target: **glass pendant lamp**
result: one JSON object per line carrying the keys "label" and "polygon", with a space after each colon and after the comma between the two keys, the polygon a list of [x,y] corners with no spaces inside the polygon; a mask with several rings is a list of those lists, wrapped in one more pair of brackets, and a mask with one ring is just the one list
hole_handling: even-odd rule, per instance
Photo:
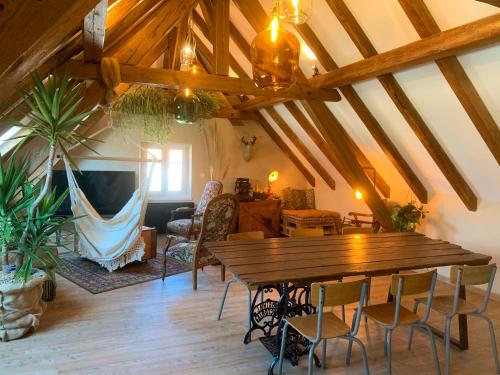
{"label": "glass pendant lamp", "polygon": [[200,104],[200,99],[189,89],[187,88],[182,90],[176,95],[174,99],[173,104],[175,119],[177,123],[185,125],[194,124],[198,120]]}
{"label": "glass pendant lamp", "polygon": [[312,0],[279,0],[279,12],[280,18],[290,23],[297,25],[305,23],[310,17],[312,10]]}
{"label": "glass pendant lamp", "polygon": [[251,59],[253,71],[253,77],[254,81],[258,87],[275,91],[288,88],[293,85],[296,81],[300,52],[300,44],[298,38],[292,33],[281,28],[278,15],[277,8],[274,6],[272,20],[269,26],[255,37],[251,46]]}
{"label": "glass pendant lamp", "polygon": [[179,59],[180,57],[180,71],[190,71],[192,67],[196,62],[196,42],[195,38],[193,34],[192,25],[192,17],[190,16],[188,20],[187,30],[186,37],[184,44],[180,50]]}

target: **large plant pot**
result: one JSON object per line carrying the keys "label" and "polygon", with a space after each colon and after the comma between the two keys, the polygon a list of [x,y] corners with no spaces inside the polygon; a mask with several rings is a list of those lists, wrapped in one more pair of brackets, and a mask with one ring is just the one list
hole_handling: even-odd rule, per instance
{"label": "large plant pot", "polygon": [[43,291],[43,284],[47,277],[43,271],[38,270],[32,275],[32,279],[27,283],[23,283],[19,282],[6,284],[0,284],[0,341],[7,341],[20,338],[30,331],[38,326],[40,318],[45,310],[45,304],[41,299]]}

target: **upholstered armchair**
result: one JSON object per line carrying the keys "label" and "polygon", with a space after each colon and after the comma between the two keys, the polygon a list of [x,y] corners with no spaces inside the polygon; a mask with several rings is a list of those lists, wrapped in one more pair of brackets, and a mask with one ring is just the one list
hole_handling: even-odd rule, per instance
{"label": "upholstered armchair", "polygon": [[[211,199],[221,194],[223,187],[222,181],[212,180],[207,182],[198,204],[196,208],[186,207],[181,207],[171,212],[171,219],[167,225],[167,234],[172,234],[181,237],[185,237],[189,242],[194,234],[195,237],[200,232],[201,226],[201,221],[208,203]],[[191,219],[175,219],[180,215],[184,216],[187,214],[191,214]]]}
{"label": "upholstered armchair", "polygon": [[164,251],[163,275],[161,279],[165,280],[168,258],[170,257],[185,264],[192,269],[192,282],[193,290],[197,290],[197,270],[206,266],[218,264],[218,262],[208,251],[205,246],[206,242],[219,241],[225,241],[227,237],[234,229],[238,215],[239,203],[236,197],[231,194],[222,194],[212,199],[206,206],[199,236],[197,240],[186,242],[181,242],[171,246],[171,235]]}

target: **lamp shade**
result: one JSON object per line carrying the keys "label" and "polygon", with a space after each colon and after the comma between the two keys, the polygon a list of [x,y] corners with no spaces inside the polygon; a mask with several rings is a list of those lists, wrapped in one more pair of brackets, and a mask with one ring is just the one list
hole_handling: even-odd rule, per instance
{"label": "lamp shade", "polygon": [[279,0],[279,12],[280,18],[290,23],[297,25],[305,23],[309,19],[312,12],[312,0]]}
{"label": "lamp shade", "polygon": [[251,59],[253,71],[253,79],[257,86],[266,89],[270,89],[275,91],[288,88],[296,82],[296,77],[298,68],[300,52],[300,43],[298,39],[294,34],[283,29],[280,26],[277,14],[275,13],[272,21],[268,28],[259,33],[254,39],[251,46]]}
{"label": "lamp shade", "polygon": [[173,104],[174,111],[175,117],[176,122],[180,124],[194,124],[198,119],[200,105],[200,101],[198,97],[189,89],[184,89],[179,92],[174,99]]}

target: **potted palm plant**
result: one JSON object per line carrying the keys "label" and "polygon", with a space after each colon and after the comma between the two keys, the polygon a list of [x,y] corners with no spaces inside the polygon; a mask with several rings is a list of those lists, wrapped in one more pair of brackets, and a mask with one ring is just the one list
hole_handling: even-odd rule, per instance
{"label": "potted palm plant", "polygon": [[37,326],[44,309],[44,304],[41,300],[42,294],[42,283],[48,278],[54,280],[53,268],[64,264],[55,251],[57,247],[53,240],[53,234],[75,218],[62,218],[53,216],[66,197],[67,192],[57,197],[56,191],[51,188],[53,169],[56,152],[61,152],[71,161],[67,151],[69,147],[80,143],[87,147],[83,142],[87,139],[74,128],[90,115],[92,111],[83,111],[79,110],[82,100],[82,83],[76,82],[66,77],[49,76],[45,84],[35,72],[32,76],[34,83],[32,93],[24,92],[23,98],[30,111],[24,115],[30,120],[27,124],[15,120],[12,124],[23,129],[25,134],[21,138],[17,149],[32,138],[40,138],[48,142],[48,153],[44,178],[37,182],[29,179],[29,165],[26,159],[18,159],[15,152],[6,162],[6,168],[0,169],[0,213],[2,221],[0,236],[2,270],[0,277],[0,340],[7,341],[21,337]]}

